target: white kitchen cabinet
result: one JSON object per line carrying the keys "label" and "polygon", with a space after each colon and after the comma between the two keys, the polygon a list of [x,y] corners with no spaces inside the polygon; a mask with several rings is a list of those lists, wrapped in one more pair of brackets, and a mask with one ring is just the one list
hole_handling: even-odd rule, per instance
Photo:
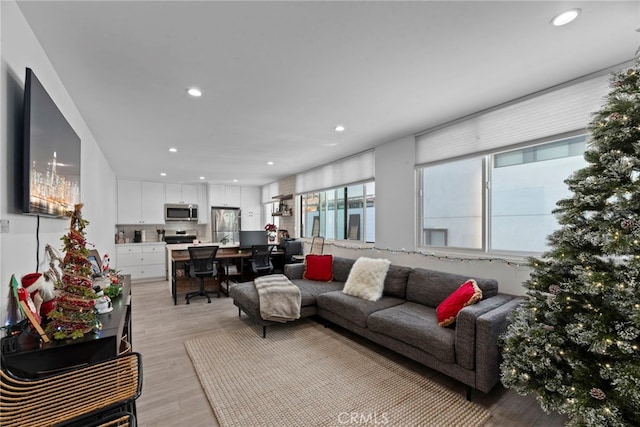
{"label": "white kitchen cabinet", "polygon": [[261,191],[259,187],[241,187],[241,230],[262,230],[264,226],[262,223],[261,214],[261,206],[260,201],[261,195]]}
{"label": "white kitchen cabinet", "polygon": [[166,203],[173,203],[196,204],[198,203],[198,190],[196,184],[171,184],[167,183],[165,188],[166,190],[165,199]]}
{"label": "white kitchen cabinet", "polygon": [[207,185],[201,184],[197,186],[197,190],[198,216],[198,224],[209,224],[210,210],[211,205],[209,204],[208,193]]}
{"label": "white kitchen cabinet", "polygon": [[166,276],[166,245],[163,243],[138,243],[132,244],[116,245],[116,252],[117,256],[116,267],[123,274],[130,274],[132,280],[142,281],[147,280],[155,280],[159,279],[164,280]]}
{"label": "white kitchen cabinet", "polygon": [[225,186],[225,197],[227,205],[225,206],[236,207],[241,207],[241,187],[237,186]]}
{"label": "white kitchen cabinet", "polygon": [[211,206],[223,206],[226,201],[225,194],[225,186],[218,184],[209,184],[208,187],[209,199]]}
{"label": "white kitchen cabinet", "polygon": [[241,207],[241,186],[231,186],[219,184],[209,184],[209,201],[211,206],[228,207]]}
{"label": "white kitchen cabinet", "polygon": [[163,183],[134,180],[118,180],[117,209],[117,218],[118,224],[164,224],[164,198],[165,188]]}
{"label": "white kitchen cabinet", "polygon": [[118,224],[139,224],[142,220],[141,186],[141,182],[134,180],[118,180],[117,185],[117,218]]}
{"label": "white kitchen cabinet", "polygon": [[144,224],[164,224],[164,200],[163,196],[165,192],[165,184],[157,182],[151,182],[141,181],[141,188],[142,220]]}

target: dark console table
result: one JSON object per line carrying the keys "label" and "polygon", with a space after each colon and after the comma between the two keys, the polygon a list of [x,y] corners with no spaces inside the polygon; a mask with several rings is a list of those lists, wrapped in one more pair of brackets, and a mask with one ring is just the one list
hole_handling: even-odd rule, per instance
{"label": "dark console table", "polygon": [[131,332],[131,284],[130,275],[125,275],[123,282],[123,293],[112,300],[113,308],[111,312],[97,315],[103,327],[99,332],[86,334],[83,338],[58,341],[54,340],[43,344],[37,336],[25,331],[18,336],[16,348],[11,351],[2,354],[4,368],[8,369],[14,373],[27,378],[37,377],[68,368],[101,361],[117,356],[120,352],[120,347],[124,338],[130,344],[132,339]]}

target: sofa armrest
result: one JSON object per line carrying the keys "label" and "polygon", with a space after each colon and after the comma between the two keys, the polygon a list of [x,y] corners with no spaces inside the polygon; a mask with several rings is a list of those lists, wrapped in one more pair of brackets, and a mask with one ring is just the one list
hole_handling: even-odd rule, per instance
{"label": "sofa armrest", "polygon": [[522,297],[515,297],[512,300],[501,306],[480,316],[477,321],[476,356],[476,388],[486,393],[499,381],[500,375],[501,352],[498,345],[499,338],[505,331],[509,322],[508,315],[525,299]]}
{"label": "sofa armrest", "polygon": [[455,327],[455,347],[456,363],[465,368],[472,370],[476,368],[476,353],[477,319],[484,314],[505,304],[515,298],[511,295],[503,294],[499,294],[489,298],[484,299],[477,303],[463,308],[457,315]]}
{"label": "sofa armrest", "polygon": [[287,278],[291,280],[302,279],[304,273],[305,267],[305,263],[297,263],[293,264],[286,264],[284,267],[284,273]]}

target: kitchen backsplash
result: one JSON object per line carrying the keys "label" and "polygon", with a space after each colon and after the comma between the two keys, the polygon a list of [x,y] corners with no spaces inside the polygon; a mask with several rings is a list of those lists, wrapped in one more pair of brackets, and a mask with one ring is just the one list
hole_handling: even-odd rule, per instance
{"label": "kitchen backsplash", "polygon": [[117,237],[119,232],[124,232],[124,238],[133,243],[134,237],[134,231],[139,230],[145,230],[145,242],[158,242],[159,240],[158,230],[165,230],[166,234],[175,234],[176,231],[186,231],[186,234],[192,235],[196,235],[198,240],[205,241],[210,241],[210,227],[206,224],[194,224],[193,222],[183,221],[172,221],[171,223],[154,225],[116,225],[114,237],[117,244]]}

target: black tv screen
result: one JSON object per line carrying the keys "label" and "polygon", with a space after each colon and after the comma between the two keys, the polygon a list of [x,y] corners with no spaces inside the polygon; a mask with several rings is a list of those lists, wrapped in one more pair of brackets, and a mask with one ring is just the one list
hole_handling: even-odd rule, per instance
{"label": "black tv screen", "polygon": [[73,210],[73,206],[80,202],[80,179],[81,141],[30,68],[26,68],[24,101],[23,188],[23,213],[63,218],[66,211]]}
{"label": "black tv screen", "polygon": [[268,244],[266,232],[264,231],[239,231],[239,237],[240,241],[239,246],[241,248],[250,248],[254,245],[264,245]]}

